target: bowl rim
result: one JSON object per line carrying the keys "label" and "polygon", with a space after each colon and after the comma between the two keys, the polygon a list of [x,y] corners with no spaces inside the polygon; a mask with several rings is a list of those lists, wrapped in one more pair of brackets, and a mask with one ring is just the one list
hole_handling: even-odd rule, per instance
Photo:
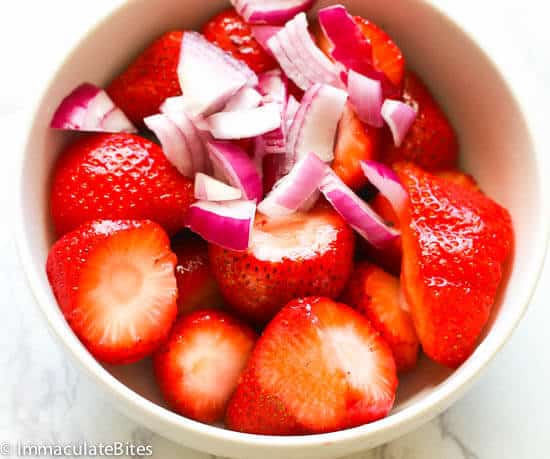
{"label": "bowl rim", "polygon": [[533,296],[544,266],[550,234],[550,182],[543,180],[543,143],[534,133],[536,129],[528,112],[518,94],[517,87],[505,74],[494,55],[482,46],[480,39],[462,23],[452,18],[437,4],[437,0],[414,0],[434,10],[471,40],[500,76],[526,126],[528,138],[533,147],[534,158],[538,173],[541,193],[540,200],[542,226],[537,233],[538,243],[542,248],[532,261],[532,277],[528,278],[525,297],[521,299],[521,310],[499,337],[491,341],[491,346],[478,355],[475,362],[471,359],[462,365],[460,375],[443,381],[438,388],[419,402],[406,407],[388,417],[372,423],[336,432],[301,436],[281,436],[259,435],[237,432],[188,419],[150,401],[119,381],[94,359],[82,345],[74,346],[74,336],[68,336],[68,331],[60,327],[51,305],[53,296],[40,287],[40,276],[33,263],[31,249],[24,236],[25,217],[24,212],[24,164],[32,143],[30,135],[39,121],[38,115],[50,88],[55,82],[65,64],[94,33],[114,15],[121,14],[132,2],[128,0],[122,0],[111,6],[76,40],[72,41],[70,49],[57,61],[51,77],[42,84],[35,102],[25,118],[21,154],[17,163],[16,194],[15,240],[22,266],[34,297],[50,328],[72,357],[93,381],[105,391],[109,391],[120,403],[131,405],[140,415],[168,422],[174,428],[181,429],[200,436],[204,439],[220,440],[239,446],[277,448],[314,447],[346,443],[351,440],[364,439],[372,435],[380,434],[387,429],[400,429],[404,432],[432,419],[462,395],[476,381],[488,364],[508,341],[524,315]]}

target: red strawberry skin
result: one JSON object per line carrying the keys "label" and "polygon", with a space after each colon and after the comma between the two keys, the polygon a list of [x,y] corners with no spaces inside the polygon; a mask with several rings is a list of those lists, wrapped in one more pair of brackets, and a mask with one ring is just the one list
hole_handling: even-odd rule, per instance
{"label": "red strawberry skin", "polygon": [[399,279],[387,273],[375,265],[363,261],[355,267],[342,298],[345,303],[353,307],[370,320],[375,329],[379,331],[392,350],[398,372],[404,372],[412,370],[416,365],[419,347],[419,341],[410,314],[402,308],[401,304]]}
{"label": "red strawberry skin", "polygon": [[172,242],[172,249],[177,257],[177,263],[175,272],[178,288],[178,309],[181,314],[187,314],[196,310],[218,308],[223,304],[223,300],[215,279],[210,268],[208,253],[208,244],[200,238],[189,234],[186,234],[175,238]]}
{"label": "red strawberry skin", "polygon": [[194,200],[192,182],[181,174],[169,163],[159,146],[137,135],[119,133],[121,134],[94,134],[81,137],[64,151],[55,166],[51,191],[51,211],[57,233],[62,235],[88,221],[99,219],[149,219],[157,222],[172,235],[184,226],[184,217],[188,208]]}
{"label": "red strawberry skin", "polygon": [[399,161],[412,161],[427,171],[435,171],[445,169],[452,169],[457,167],[458,149],[457,137],[447,117],[426,86],[414,72],[407,71],[405,75],[403,97],[404,101],[417,110],[417,117],[400,147],[395,147],[387,129],[386,132],[383,158],[389,165]]}
{"label": "red strawberry skin", "polygon": [[195,312],[179,319],[173,328],[169,338],[154,355],[155,376],[164,397],[171,407],[180,414],[205,423],[213,423],[223,419],[227,402],[237,386],[239,377],[247,362],[257,337],[255,333],[247,326],[221,311],[206,310]]}
{"label": "red strawberry skin", "polygon": [[435,175],[444,179],[452,182],[456,184],[470,189],[476,191],[481,191],[478,184],[472,176],[455,169],[438,171]]}
{"label": "red strawberry skin", "polygon": [[401,164],[396,166],[401,180],[409,194],[410,202],[402,218],[403,262],[402,281],[418,335],[425,353],[435,361],[450,367],[457,367],[467,359],[475,349],[480,335],[487,322],[502,277],[503,265],[512,252],[514,235],[509,213],[493,201],[480,193],[431,175],[410,164]]}
{"label": "red strawberry skin", "polygon": [[263,324],[270,320],[287,302],[295,298],[313,295],[319,295],[335,298],[339,296],[345,286],[352,268],[354,245],[354,233],[332,209],[322,206],[305,214],[297,214],[282,226],[281,220],[271,220],[261,214],[257,215],[253,231],[258,234],[283,231],[291,235],[300,231],[315,218],[325,230],[318,230],[325,234],[330,233],[330,242],[314,249],[303,246],[298,254],[289,251],[283,256],[272,260],[268,258],[259,259],[255,254],[256,246],[261,250],[269,249],[264,242],[252,242],[252,248],[245,252],[230,251],[211,244],[209,250],[211,266],[227,305],[237,314],[259,324]]}
{"label": "red strawberry skin", "polygon": [[[310,297],[291,302],[282,309],[269,324],[258,341],[236,391],[229,403],[226,415],[226,425],[231,429],[243,432],[270,435],[299,435],[335,431],[374,421],[387,415],[393,404],[397,383],[394,361],[390,349],[364,317],[349,307],[326,298]],[[361,371],[364,365],[370,367],[367,375]],[[354,361],[354,355],[362,361]]]}
{"label": "red strawberry skin", "polygon": [[277,64],[273,57],[268,54],[261,46],[253,36],[251,26],[245,22],[243,18],[236,12],[234,8],[229,8],[211,19],[203,28],[202,32],[207,39],[229,53],[235,58],[245,62],[254,71],[259,73],[276,68]]}
{"label": "red strawberry skin", "polygon": [[[177,257],[170,251],[169,238],[161,227],[151,221],[138,221],[122,220],[116,221],[102,220],[90,222],[65,235],[54,244],[49,253],[46,266],[47,276],[61,310],[70,326],[78,337],[95,358],[102,362],[117,364],[125,364],[134,362],[151,354],[168,335],[177,313],[176,299],[177,295],[176,282],[173,273]],[[102,279],[98,267],[110,262],[109,257],[113,256],[113,248],[116,249],[128,238],[147,241],[159,249],[152,254],[156,258],[150,262],[156,270],[161,266],[167,278],[166,290],[161,293],[166,300],[156,308],[155,325],[149,326],[146,320],[138,321],[142,326],[136,329],[138,336],[129,336],[120,332],[116,340],[105,339],[99,320],[99,315],[104,306],[95,301],[94,293],[103,288],[101,284],[109,282],[112,295],[112,308],[120,307],[116,289],[116,284],[112,277],[118,275],[114,271],[108,276],[111,280]],[[120,242],[113,246],[112,242],[116,237]],[[124,305],[125,310],[130,305]]]}
{"label": "red strawberry skin", "polygon": [[181,95],[181,91],[177,71],[180,55],[180,51],[183,35],[183,31],[173,31],[163,35],[155,41],[144,51],[138,57],[126,70],[115,78],[107,88],[107,92],[115,103],[121,108],[132,122],[139,126],[143,125],[143,118],[158,113],[160,106],[166,98]]}

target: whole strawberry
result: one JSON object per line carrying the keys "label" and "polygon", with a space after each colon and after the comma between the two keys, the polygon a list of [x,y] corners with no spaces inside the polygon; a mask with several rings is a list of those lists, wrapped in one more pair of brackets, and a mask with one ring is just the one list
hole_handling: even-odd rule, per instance
{"label": "whole strawberry", "polygon": [[131,121],[138,126],[143,124],[143,118],[158,113],[160,105],[166,98],[181,95],[181,91],[177,73],[177,68],[179,61],[181,44],[183,36],[183,31],[173,31],[163,35],[155,41],[144,51],[139,55],[135,61],[111,82],[106,90],[116,105],[121,108]]}
{"label": "whole strawberry", "polygon": [[150,221],[113,220],[99,220],[88,223],[65,235],[53,245],[48,256],[46,268],[48,279],[61,310],[72,330],[95,358],[102,362],[121,364],[132,363],[151,354],[168,335],[177,313],[177,290],[174,272],[177,257],[171,252],[169,238],[160,226]]}
{"label": "whole strawberry", "polygon": [[55,166],[51,191],[51,211],[57,232],[61,235],[88,221],[98,219],[150,219],[162,225],[166,231],[172,234],[184,226],[184,217],[187,209],[193,201],[193,184],[189,179],[181,175],[168,161],[159,146],[137,135],[119,133],[121,134],[94,134],[81,137],[64,151]]}

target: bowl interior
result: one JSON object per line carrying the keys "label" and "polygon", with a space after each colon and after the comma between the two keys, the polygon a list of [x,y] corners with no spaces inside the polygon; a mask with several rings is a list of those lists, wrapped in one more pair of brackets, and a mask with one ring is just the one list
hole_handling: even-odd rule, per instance
{"label": "bowl interior", "polygon": [[[532,260],[540,260],[543,222],[541,183],[531,139],[520,109],[495,67],[466,34],[430,5],[419,0],[369,0],[343,1],[353,13],[362,15],[381,25],[394,37],[405,53],[409,66],[420,73],[444,106],[459,134],[463,167],[475,176],[486,193],[508,208],[512,214],[516,233],[515,257],[509,271],[509,281],[503,289],[483,341],[469,361],[453,373],[423,358],[418,369],[402,379],[396,406],[392,415],[383,422],[324,437],[325,450],[314,456],[348,452],[386,441],[434,415],[453,399],[498,349],[521,316],[534,283],[539,266]],[[163,406],[153,380],[149,361],[125,367],[105,367],[107,374],[83,349],[66,324],[50,292],[44,270],[48,250],[54,239],[48,209],[48,188],[53,162],[71,136],[48,129],[48,124],[52,114],[61,98],[83,80],[103,85],[120,70],[152,39],[168,29],[195,28],[227,4],[222,0],[158,0],[154,2],[139,0],[126,4],[94,29],[69,56],[51,82],[38,106],[29,134],[27,147],[22,165],[20,239],[23,260],[34,290],[50,324],[71,352],[97,380],[103,382],[127,412],[135,416],[147,415],[142,420],[165,435],[211,452],[225,455],[240,454],[251,457],[266,444],[296,449],[321,443],[311,438],[298,442],[273,438],[265,441],[200,425],[148,404],[146,399]],[[110,378],[109,373],[136,393],[131,392]],[[246,451],[239,450],[239,444],[249,446]],[[262,452],[268,456],[274,452],[266,449]],[[319,7],[330,3],[322,0]],[[204,444],[207,437],[213,442]],[[203,435],[201,443],[196,435]]]}

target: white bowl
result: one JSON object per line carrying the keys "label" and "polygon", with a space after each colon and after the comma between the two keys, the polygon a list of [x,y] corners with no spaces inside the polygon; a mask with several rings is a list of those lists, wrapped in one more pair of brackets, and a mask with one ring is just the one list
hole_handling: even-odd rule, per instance
{"label": "white bowl", "polygon": [[[387,419],[341,432],[303,437],[276,437],[242,434],[192,421],[168,411],[164,406],[152,380],[150,362],[124,367],[105,367],[96,362],[75,337],[63,318],[47,282],[44,266],[53,235],[48,206],[49,179],[53,162],[70,136],[48,129],[48,123],[56,105],[67,92],[84,80],[105,85],[134,55],[156,36],[169,29],[197,27],[227,4],[225,0],[140,0],[126,3],[97,25],[68,56],[46,87],[29,126],[17,193],[19,216],[17,235],[21,258],[32,289],[49,325],[81,370],[99,386],[108,398],[126,414],[159,434],[198,450],[218,455],[245,458],[320,458],[340,456],[387,442],[430,420],[462,395],[506,341],[524,313],[542,267],[548,232],[548,215],[542,179],[542,168],[524,115],[506,79],[470,36],[428,2],[417,0],[352,0],[345,2],[353,13],[364,15],[386,28],[404,50],[410,65],[424,77],[445,107],[459,133],[464,167],[478,179],[484,191],[509,209],[513,217],[516,235],[515,256],[486,334],[474,354],[454,373],[423,359],[416,371],[402,379],[395,409]],[[321,0],[319,7],[329,3]]]}

